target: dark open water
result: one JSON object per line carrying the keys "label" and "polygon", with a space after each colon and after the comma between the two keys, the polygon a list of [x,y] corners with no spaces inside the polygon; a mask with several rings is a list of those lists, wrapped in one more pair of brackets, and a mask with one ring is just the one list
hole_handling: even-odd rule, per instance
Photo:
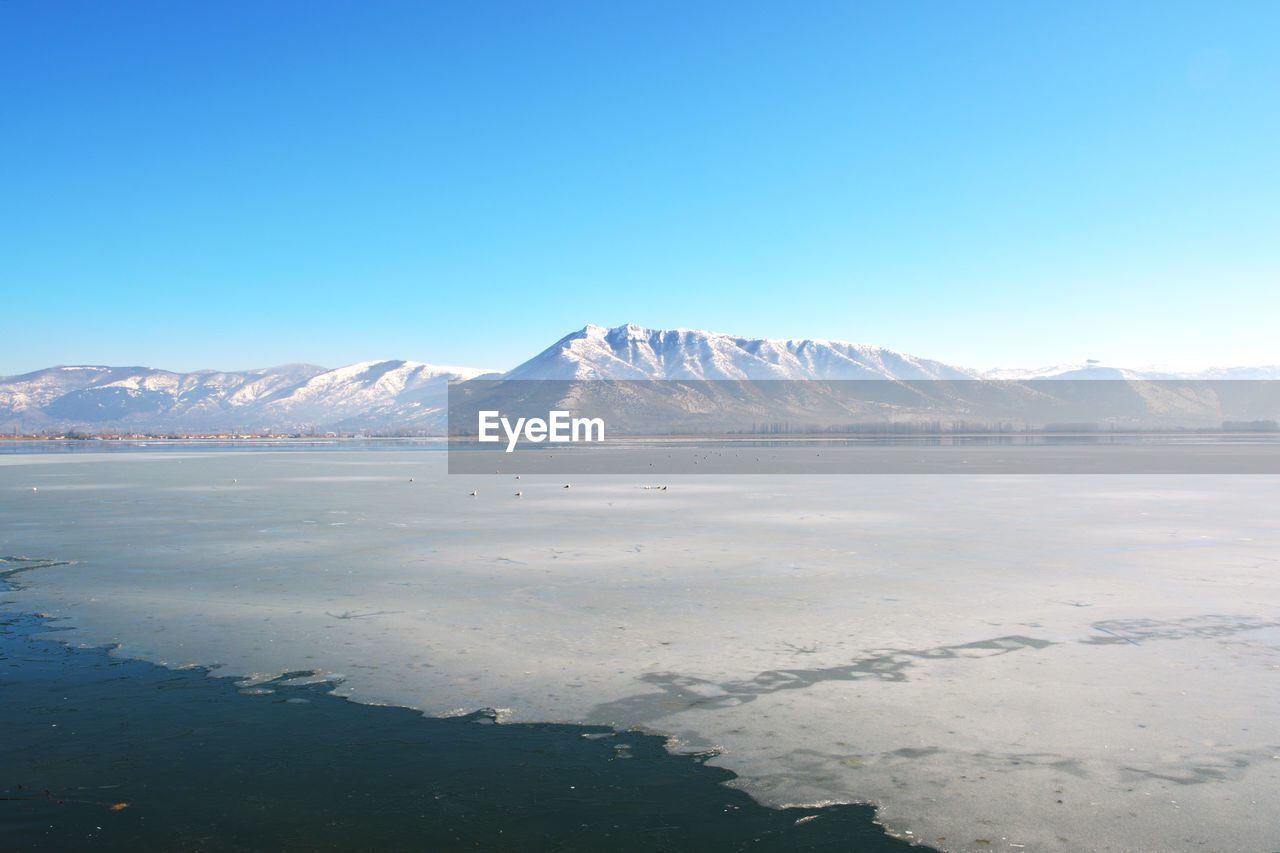
{"label": "dark open water", "polygon": [[670,755],[658,737],[594,726],[495,724],[488,714],[437,720],[406,709],[355,704],[328,692],[331,685],[276,685],[268,695],[242,692],[231,679],[210,677],[204,669],[174,670],[30,637],[52,626],[37,616],[5,614],[0,620],[0,849],[77,851],[498,850],[776,850],[903,851],[911,845],[885,836],[864,806],[774,810],[759,806],[744,793],[722,785],[735,774],[706,764],[706,756]]}

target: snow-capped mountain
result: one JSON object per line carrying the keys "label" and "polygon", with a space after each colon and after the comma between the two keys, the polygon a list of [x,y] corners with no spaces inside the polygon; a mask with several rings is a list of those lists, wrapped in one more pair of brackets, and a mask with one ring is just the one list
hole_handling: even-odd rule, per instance
{"label": "snow-capped mountain", "polygon": [[441,423],[447,402],[448,381],[470,379],[489,372],[481,369],[452,366],[439,366],[410,361],[369,361],[355,364],[318,374],[283,396],[265,401],[261,408],[261,417],[272,423],[299,423],[326,424],[348,428],[358,427],[432,429]]}
{"label": "snow-capped mountain", "polygon": [[[637,433],[726,432],[777,427],[779,431],[878,430],[892,424],[947,429],[1044,426],[1083,430],[1088,424],[1106,424],[1108,428],[1215,428],[1226,422],[1270,421],[1277,415],[1276,394],[1238,382],[1229,388],[1170,387],[1146,380],[1177,378],[1175,374],[1134,371],[1093,362],[1035,370],[976,371],[875,346],[820,340],[753,339],[696,330],[654,330],[626,324],[612,328],[588,326],[561,339],[540,354],[503,375],[503,380],[560,380],[564,387],[477,388],[469,397],[483,410],[554,402],[554,407],[599,413],[616,431]],[[469,410],[464,405],[454,423],[457,430],[466,431]],[[624,387],[588,380],[624,380]]]}
{"label": "snow-capped mountain", "polygon": [[316,365],[291,364],[273,368],[235,372],[200,371],[184,374],[144,367],[61,366],[0,380],[0,405],[16,416],[54,422],[107,422],[132,418],[179,417],[187,415],[195,419],[247,407],[281,393],[325,371]]}
{"label": "snow-capped mountain", "polygon": [[[854,423],[864,417],[891,418],[907,411],[962,420],[981,410],[1021,413],[1040,407],[1046,420],[1068,422],[1072,399],[1097,397],[1092,391],[1072,391],[1070,382],[1051,390],[1037,380],[1123,379],[1103,392],[1124,397],[1119,409],[1137,418],[1156,412],[1174,427],[1193,415],[1198,421],[1275,419],[1269,390],[1256,391],[1239,382],[1227,390],[1156,388],[1147,379],[1280,379],[1280,366],[1224,368],[1189,374],[1151,368],[1132,370],[1092,361],[1037,369],[1004,369],[980,372],[869,345],[823,340],[757,339],[697,330],[653,330],[629,324],[611,328],[587,325],[506,373],[397,360],[362,362],[334,369],[299,363],[238,372],[197,371],[187,374],[142,367],[60,366],[0,380],[0,430],[25,432],[46,430],[218,432],[236,430],[299,432],[316,430],[442,433],[446,428],[449,382],[483,377],[516,380],[899,380],[872,383],[856,402],[828,384],[758,383],[736,390],[731,383],[705,383],[694,392],[657,388],[630,391],[629,411],[646,413],[653,425],[700,425],[712,430],[728,424],[785,421],[795,424]],[[945,380],[927,388],[903,386],[913,380]],[[609,391],[596,388],[574,398],[581,402]]]}
{"label": "snow-capped mountain", "polygon": [[1215,368],[1192,371],[1156,366],[1133,368],[1113,366],[1094,360],[1063,364],[1030,369],[1022,368],[998,368],[982,372],[981,377],[989,379],[1021,381],[1044,379],[1166,380],[1269,380],[1280,379],[1280,365]]}
{"label": "snow-capped mountain", "polygon": [[983,372],[982,376],[989,379],[1019,381],[1047,379],[1105,379],[1109,380],[1151,378],[1174,378],[1174,375],[1146,376],[1137,371],[1105,365],[1093,359],[1085,362],[1062,364],[1029,369],[1021,368],[998,368]]}
{"label": "snow-capped mountain", "polygon": [[364,362],[332,370],[304,363],[237,372],[198,371],[186,374],[142,367],[60,366],[0,380],[0,425],[22,431],[51,428],[97,430],[108,429],[216,431],[271,428],[279,430],[387,428],[436,430],[443,421],[449,381],[483,375],[485,370],[396,360]]}
{"label": "snow-capped mountain", "polygon": [[697,330],[653,330],[629,324],[612,328],[590,325],[559,340],[545,351],[503,375],[508,379],[602,379],[627,380],[680,379],[729,380],[797,379],[980,379],[977,372],[875,346],[820,340],[794,340],[754,339]]}

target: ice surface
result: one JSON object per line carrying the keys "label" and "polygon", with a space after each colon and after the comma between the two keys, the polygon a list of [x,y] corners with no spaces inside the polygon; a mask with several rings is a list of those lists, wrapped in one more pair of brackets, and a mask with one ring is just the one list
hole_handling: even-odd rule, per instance
{"label": "ice surface", "polygon": [[119,653],[171,664],[215,664],[251,683],[272,674],[306,671],[343,680],[339,690],[361,701],[409,705],[437,715],[494,706],[508,719],[606,723],[667,733],[677,749],[721,748],[715,762],[740,774],[739,785],[768,805],[871,800],[892,832],[952,850],[1271,850],[1280,829],[1280,478],[1269,476],[740,476],[672,478],[658,491],[637,477],[564,478],[444,475],[444,452],[412,451],[150,453],[0,456],[0,554],[66,562],[25,573],[5,606],[65,616],[73,642],[122,644]]}

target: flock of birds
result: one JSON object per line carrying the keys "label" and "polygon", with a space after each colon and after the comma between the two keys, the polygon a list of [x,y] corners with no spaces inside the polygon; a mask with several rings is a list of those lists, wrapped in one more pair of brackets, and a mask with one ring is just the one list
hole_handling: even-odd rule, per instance
{"label": "flock of birds", "polygon": [[[667,489],[667,485],[644,485],[642,489],[647,490],[664,491]],[[478,497],[478,490],[474,489],[469,492],[469,497]],[[521,489],[514,492],[514,497],[523,497],[524,493]],[[568,489],[572,488],[572,483],[567,483],[563,485],[563,489]],[[520,476],[516,474],[515,479],[519,480]]]}

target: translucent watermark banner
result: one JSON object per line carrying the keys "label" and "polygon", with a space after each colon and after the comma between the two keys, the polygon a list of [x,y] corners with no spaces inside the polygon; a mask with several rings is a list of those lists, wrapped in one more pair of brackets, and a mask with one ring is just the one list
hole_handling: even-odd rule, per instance
{"label": "translucent watermark banner", "polygon": [[449,472],[459,474],[509,473],[584,474],[903,473],[1200,473],[1209,474],[1280,473],[1280,381],[1268,380],[742,380],[473,380],[449,385]]}

